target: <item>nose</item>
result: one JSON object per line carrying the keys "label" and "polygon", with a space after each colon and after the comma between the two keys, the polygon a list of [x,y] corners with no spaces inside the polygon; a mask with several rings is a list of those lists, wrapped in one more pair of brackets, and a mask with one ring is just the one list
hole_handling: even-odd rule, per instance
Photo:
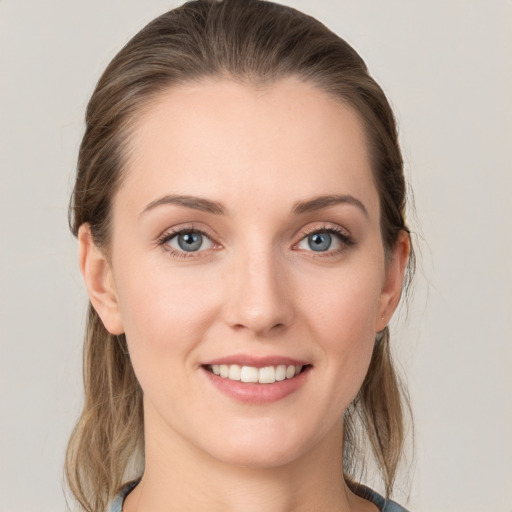
{"label": "nose", "polygon": [[230,327],[237,330],[246,330],[254,335],[259,337],[268,336],[280,332],[292,323],[294,314],[292,295],[284,265],[270,250],[238,254],[229,270],[225,289],[227,294],[224,311],[225,318]]}

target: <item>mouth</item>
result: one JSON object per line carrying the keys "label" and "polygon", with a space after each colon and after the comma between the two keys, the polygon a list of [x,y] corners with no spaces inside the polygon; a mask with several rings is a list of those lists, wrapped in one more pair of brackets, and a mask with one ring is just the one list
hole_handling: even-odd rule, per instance
{"label": "mouth", "polygon": [[313,365],[306,361],[279,355],[255,356],[248,354],[235,354],[204,362],[200,367],[210,383],[220,392],[236,402],[251,405],[262,405],[277,402],[291,395],[296,396],[309,380]]}
{"label": "mouth", "polygon": [[205,370],[223,379],[244,383],[263,384],[272,384],[293,379],[311,368],[311,365],[307,364],[303,365],[291,364],[270,365],[262,367],[250,366],[235,364],[210,364],[202,366]]}

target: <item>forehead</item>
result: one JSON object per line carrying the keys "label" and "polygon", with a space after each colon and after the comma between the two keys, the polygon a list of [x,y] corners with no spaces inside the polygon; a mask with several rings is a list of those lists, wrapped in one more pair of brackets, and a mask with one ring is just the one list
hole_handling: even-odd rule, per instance
{"label": "forehead", "polygon": [[118,195],[124,197],[126,190],[136,191],[138,199],[148,202],[163,194],[192,194],[222,201],[241,201],[258,196],[263,204],[266,199],[287,203],[317,195],[337,193],[355,195],[366,203],[369,210],[378,210],[378,199],[372,176],[365,131],[358,114],[351,108],[311,84],[288,78],[263,87],[257,87],[224,79],[214,79],[168,88],[136,119],[129,145],[130,151],[124,182]]}

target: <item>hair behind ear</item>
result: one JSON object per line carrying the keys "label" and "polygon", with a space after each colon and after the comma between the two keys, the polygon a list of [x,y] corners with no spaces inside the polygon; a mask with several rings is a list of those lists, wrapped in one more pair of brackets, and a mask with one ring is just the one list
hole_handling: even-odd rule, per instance
{"label": "hair behind ear", "polygon": [[390,334],[387,326],[376,341],[369,368],[361,389],[345,415],[345,435],[344,458],[348,462],[347,466],[348,470],[347,480],[352,487],[357,487],[354,478],[358,468],[354,466],[354,461],[361,460],[361,456],[353,456],[364,451],[363,440],[357,437],[357,423],[362,424],[378,467],[383,477],[387,497],[391,494],[400,461],[403,453],[405,437],[404,415],[404,404],[410,415],[408,396],[404,396],[403,390],[393,366],[389,344]]}
{"label": "hair behind ear", "polygon": [[142,392],[136,379],[128,353],[124,335],[112,335],[106,329],[94,308],[89,304],[84,350],[83,378],[86,397],[81,416],[70,438],[66,455],[65,471],[71,490],[85,511],[90,512],[102,511],[124,481],[126,468],[141,461],[133,460],[143,452],[143,425]]}

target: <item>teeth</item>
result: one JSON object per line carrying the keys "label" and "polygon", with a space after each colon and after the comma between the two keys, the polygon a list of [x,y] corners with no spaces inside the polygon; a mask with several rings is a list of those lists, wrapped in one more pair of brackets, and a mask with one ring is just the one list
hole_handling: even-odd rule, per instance
{"label": "teeth", "polygon": [[261,383],[274,383],[276,379],[276,369],[272,366],[268,367],[260,368],[258,374],[258,382]]}
{"label": "teeth", "polygon": [[299,365],[288,365],[269,366],[261,368],[252,367],[233,364],[234,365],[212,365],[210,368],[213,373],[223,378],[228,378],[235,381],[240,381],[248,383],[253,383],[270,384],[275,382],[293,378],[301,372],[303,366]]}
{"label": "teeth", "polygon": [[285,380],[286,376],[286,366],[284,365],[278,365],[276,369],[276,377],[275,377],[277,381],[281,381]]}
{"label": "teeth", "polygon": [[243,382],[254,382],[252,383],[258,382],[259,376],[259,372],[257,368],[253,367],[243,366],[241,370],[241,376],[240,380]]}
{"label": "teeth", "polygon": [[289,379],[295,376],[295,367],[292,365],[291,365],[287,367],[286,372],[286,378]]}
{"label": "teeth", "polygon": [[230,365],[229,367],[229,371],[228,378],[231,380],[237,381],[241,380],[241,369],[239,365]]}

